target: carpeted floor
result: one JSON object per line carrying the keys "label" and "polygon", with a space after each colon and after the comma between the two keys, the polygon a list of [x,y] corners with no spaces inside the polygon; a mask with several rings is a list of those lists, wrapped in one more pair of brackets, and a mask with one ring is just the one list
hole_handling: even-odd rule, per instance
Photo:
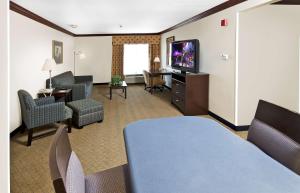
{"label": "carpeted floor", "polygon": [[[162,93],[158,92],[152,95],[143,90],[143,86],[137,85],[130,85],[128,88],[128,96],[126,100],[121,96],[121,91],[114,90],[113,99],[109,100],[109,90],[107,86],[95,86],[93,92],[93,98],[104,103],[104,121],[101,123],[97,123],[86,126],[82,129],[72,129],[72,133],[69,135],[71,143],[73,149],[79,157],[83,165],[86,174],[96,172],[126,163],[126,157],[123,136],[123,129],[128,123],[142,119],[173,116],[177,116],[182,115],[179,111],[170,104],[170,91],[166,91]],[[17,135],[11,139],[11,193],[43,193],[54,192],[49,172],[48,163],[48,154],[51,141],[53,136],[49,136],[44,138],[33,141],[31,148],[24,145],[27,138],[26,133]],[[237,134],[245,138],[248,132],[238,132]],[[58,124],[47,127],[58,127]]]}

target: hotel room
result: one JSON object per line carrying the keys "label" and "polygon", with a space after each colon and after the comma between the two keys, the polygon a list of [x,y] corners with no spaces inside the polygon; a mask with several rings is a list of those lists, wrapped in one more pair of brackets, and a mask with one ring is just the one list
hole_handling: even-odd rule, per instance
{"label": "hotel room", "polygon": [[300,193],[300,0],[188,0],[182,1],[166,0],[158,1],[134,0],[128,1],[114,0],[110,1],[24,0],[3,0],[0,4],[1,46],[0,87],[1,91],[0,110],[0,192],[25,193],[39,192],[70,193],[220,193]]}

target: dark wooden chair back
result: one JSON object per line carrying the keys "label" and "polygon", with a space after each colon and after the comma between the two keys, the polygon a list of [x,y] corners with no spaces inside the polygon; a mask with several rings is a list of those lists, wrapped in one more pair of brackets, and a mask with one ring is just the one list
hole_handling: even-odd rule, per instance
{"label": "dark wooden chair back", "polygon": [[261,100],[260,99],[258,106],[255,116],[250,126],[247,139],[249,141],[255,145],[271,157],[299,175],[300,175],[300,115],[296,113],[271,103]]}
{"label": "dark wooden chair back", "polygon": [[258,106],[255,116],[255,119],[257,119],[267,124],[281,132],[300,144],[300,114],[297,113],[284,108],[274,104],[267,102],[263,100],[260,100]]}

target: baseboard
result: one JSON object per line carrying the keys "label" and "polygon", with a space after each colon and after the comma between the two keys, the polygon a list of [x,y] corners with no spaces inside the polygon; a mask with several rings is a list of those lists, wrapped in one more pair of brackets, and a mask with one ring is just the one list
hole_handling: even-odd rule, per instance
{"label": "baseboard", "polygon": [[251,125],[245,125],[241,126],[234,126],[237,128],[234,130],[239,131],[248,131],[250,126]]}
{"label": "baseboard", "polygon": [[236,126],[228,121],[219,116],[214,113],[210,111],[207,113],[212,117],[219,121],[230,128],[236,131],[248,131],[249,127],[249,125],[240,126]]}
{"label": "baseboard", "polygon": [[128,83],[126,82],[127,85],[145,85],[145,83]]}
{"label": "baseboard", "polygon": [[93,85],[108,85],[110,83],[107,82],[105,83],[93,83]]}
{"label": "baseboard", "polygon": [[17,133],[21,132],[22,128],[24,127],[22,123],[20,126],[15,129],[15,130],[10,133],[10,138],[14,137]]}

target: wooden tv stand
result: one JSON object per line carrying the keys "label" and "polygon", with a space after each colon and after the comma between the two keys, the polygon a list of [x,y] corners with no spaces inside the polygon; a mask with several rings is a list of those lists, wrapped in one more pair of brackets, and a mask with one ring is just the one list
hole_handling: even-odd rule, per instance
{"label": "wooden tv stand", "polygon": [[198,74],[190,73],[183,74],[179,73],[172,73],[172,104],[176,106],[184,115],[203,115],[208,114],[208,101],[209,81],[209,74],[203,73],[196,73]]}

